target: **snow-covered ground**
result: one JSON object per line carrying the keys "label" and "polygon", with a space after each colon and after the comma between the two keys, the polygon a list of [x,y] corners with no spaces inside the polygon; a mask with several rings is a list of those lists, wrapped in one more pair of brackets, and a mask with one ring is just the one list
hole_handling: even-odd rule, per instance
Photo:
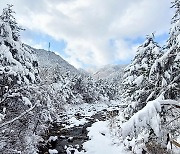
{"label": "snow-covered ground", "polygon": [[[112,101],[108,102],[107,101],[103,102],[94,104],[89,104],[85,103],[77,105],[73,105],[73,106],[69,104],[65,106],[65,113],[63,114],[67,115],[66,122],[69,125],[64,124],[65,128],[73,128],[71,127],[82,125],[88,122],[87,118],[89,118],[97,113],[102,111],[106,111],[119,110],[120,102],[118,101]],[[79,119],[78,117],[79,115]]]}
{"label": "snow-covered ground", "polygon": [[[86,154],[130,154],[130,152],[126,151],[125,150],[123,146],[124,145],[120,145],[113,142],[113,137],[110,130],[109,125],[109,121],[99,121],[95,123],[89,128],[88,129],[89,132],[88,135],[90,139],[90,140],[84,143],[83,145],[84,149],[88,152],[83,152]],[[80,153],[82,154],[82,152]]]}
{"label": "snow-covered ground", "polygon": [[[88,132],[87,135],[89,138],[89,140],[83,143],[83,149],[80,153],[75,147],[69,146],[65,146],[65,147],[67,154],[71,154],[72,150],[76,154],[128,154],[132,153],[124,149],[124,147],[122,142],[120,140],[117,135],[113,133],[112,129],[116,124],[112,126],[113,119],[114,121],[115,119],[107,117],[105,121],[101,121],[97,119],[94,119],[95,121],[91,126],[86,128]],[[104,102],[96,104],[85,104],[77,105],[71,106],[73,105],[67,105],[66,108],[66,112],[68,116],[67,117],[65,125],[64,123],[65,128],[72,128],[77,126],[81,126],[90,121],[87,120],[88,116],[89,118],[99,112],[104,111],[106,113],[110,112],[119,108],[119,106],[120,102],[112,101],[110,102]],[[58,152],[54,148],[54,153]],[[77,112],[80,118],[77,118]],[[119,115],[117,119],[120,119]],[[53,153],[52,149],[50,153]],[[115,129],[117,128],[113,128],[113,130]]]}
{"label": "snow-covered ground", "polygon": [[[67,154],[122,154],[132,154],[133,152],[137,154],[141,154],[143,149],[146,148],[144,141],[146,141],[148,137],[146,126],[148,123],[157,135],[161,134],[157,123],[159,122],[158,113],[161,109],[161,104],[177,104],[176,101],[167,100],[161,101],[157,100],[150,102],[141,110],[132,116],[128,121],[124,119],[123,112],[120,111],[123,110],[123,105],[120,101],[101,102],[94,104],[66,105],[65,109],[66,117],[63,123],[63,128],[69,133],[62,134],[64,139],[63,142],[60,139],[60,144]],[[134,130],[139,133],[138,137],[131,140],[128,140]],[[58,136],[52,136],[48,139],[51,141],[58,140]],[[178,148],[173,146],[173,152],[178,154]],[[58,146],[57,149],[52,149],[48,152],[56,153],[58,149]],[[179,139],[176,140],[179,142]]]}
{"label": "snow-covered ground", "polygon": [[70,147],[66,149],[67,154],[71,154],[71,150],[74,150],[75,152],[75,154],[131,154],[131,152],[126,150],[125,149],[123,145],[121,144],[114,143],[112,139],[113,139],[112,135],[109,128],[109,121],[97,121],[90,127],[88,129],[89,132],[88,135],[90,139],[90,140],[84,143],[83,146],[84,150],[80,152],[77,151],[79,150]]}
{"label": "snow-covered ground", "polygon": [[121,104],[121,102],[119,101],[102,101],[104,102],[99,102],[95,104],[91,104],[85,103],[77,105],[74,105],[68,104],[64,106],[66,113],[68,116],[72,116],[77,113],[78,113],[82,114],[80,115],[91,116],[99,111],[105,110],[103,109],[110,110],[119,109],[119,107]]}

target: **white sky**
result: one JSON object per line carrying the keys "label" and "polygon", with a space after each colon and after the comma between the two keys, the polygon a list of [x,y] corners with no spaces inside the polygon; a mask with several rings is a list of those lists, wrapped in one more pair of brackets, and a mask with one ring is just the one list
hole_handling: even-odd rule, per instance
{"label": "white sky", "polygon": [[63,40],[67,43],[63,53],[66,55],[66,60],[77,67],[81,67],[88,66],[95,67],[122,61],[127,61],[132,58],[140,42],[136,41],[134,44],[134,41],[141,37],[145,37],[146,35],[156,31],[156,36],[163,36],[169,32],[170,24],[172,13],[170,9],[170,0],[0,0],[0,9],[6,6],[7,3],[14,4],[14,9],[17,14],[16,16],[19,23],[24,27],[29,29],[34,32],[38,32],[49,35],[56,40]]}

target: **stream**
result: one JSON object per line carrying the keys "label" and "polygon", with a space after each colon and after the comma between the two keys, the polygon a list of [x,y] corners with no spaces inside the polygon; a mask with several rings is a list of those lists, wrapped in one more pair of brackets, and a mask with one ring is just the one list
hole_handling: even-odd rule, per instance
{"label": "stream", "polygon": [[[49,154],[49,149],[56,149],[58,152],[58,154],[67,154],[67,148],[68,150],[68,154],[74,154],[76,148],[79,152],[81,151],[86,152],[84,148],[83,150],[83,143],[89,140],[87,128],[93,126],[91,125],[97,121],[103,121],[107,120],[108,115],[111,114],[114,116],[118,115],[119,110],[116,109],[111,111],[110,112],[105,109],[102,110],[97,112],[91,116],[83,116],[80,114],[73,115],[77,118],[75,119],[80,119],[85,118],[86,120],[86,122],[85,123],[81,125],[68,128],[65,128],[64,125],[68,125],[66,122],[66,124],[62,122],[52,124],[48,131],[48,135],[44,137],[46,142],[40,143],[39,150],[39,154]],[[55,139],[48,140],[48,138],[53,136],[54,138]]]}

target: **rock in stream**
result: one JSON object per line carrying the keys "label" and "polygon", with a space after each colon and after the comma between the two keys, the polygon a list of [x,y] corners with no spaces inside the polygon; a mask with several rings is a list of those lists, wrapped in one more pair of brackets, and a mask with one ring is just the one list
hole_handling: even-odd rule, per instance
{"label": "rock in stream", "polygon": [[[64,123],[54,123],[49,129],[47,136],[45,137],[46,142],[40,144],[39,149],[39,154],[49,154],[49,149],[56,149],[58,153],[59,154],[67,154],[66,150],[67,150],[68,147],[72,148],[72,150],[70,150],[71,154],[74,154],[75,150],[73,149],[77,149],[79,152],[83,150],[84,151],[85,151],[83,148],[83,143],[89,140],[88,136],[87,135],[88,133],[87,128],[89,127],[98,120],[100,121],[104,121],[106,120],[106,116],[107,110],[105,111],[100,111],[90,117],[85,117],[86,118],[87,122],[85,124],[77,126],[75,126],[71,128],[66,128],[62,125],[64,125]],[[50,136],[52,136],[56,137],[56,140],[48,140]],[[79,119],[84,118],[84,117],[80,117],[82,116],[78,114],[78,117]]]}

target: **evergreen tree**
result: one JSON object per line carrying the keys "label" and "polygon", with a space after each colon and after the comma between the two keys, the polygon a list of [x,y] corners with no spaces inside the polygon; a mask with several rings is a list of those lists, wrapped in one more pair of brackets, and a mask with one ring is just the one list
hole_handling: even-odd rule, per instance
{"label": "evergreen tree", "polygon": [[[147,52],[144,48],[140,51],[145,51],[141,56],[139,49],[133,61],[126,69],[123,83],[124,87],[124,97],[128,97],[130,104],[125,110],[125,115],[131,119],[127,121],[122,134],[126,136],[128,140],[127,142],[130,143],[131,141],[136,142],[145,131],[148,137],[147,140],[143,143],[146,150],[152,150],[152,145],[158,147],[154,152],[158,151],[161,148],[164,154],[167,150],[164,145],[174,138],[176,141],[180,133],[180,128],[178,119],[180,118],[179,113],[179,104],[178,100],[180,99],[180,0],[174,0],[172,3],[175,10],[175,14],[172,19],[172,27],[170,30],[170,35],[168,40],[167,45],[162,51],[156,47],[159,50],[149,50],[152,56],[148,56]],[[148,59],[147,63],[142,56],[148,57],[155,57],[153,58],[146,58]],[[147,64],[146,70],[142,67],[144,63]],[[144,106],[141,102],[146,104],[145,108]],[[127,131],[130,126],[129,133]],[[173,154],[174,149],[171,148]],[[140,104],[140,107],[136,107]],[[146,47],[143,45],[141,47]],[[134,101],[136,103],[131,103]],[[133,116],[130,114],[134,114]],[[145,126],[143,129],[143,125]]]}
{"label": "evergreen tree", "polygon": [[148,81],[149,76],[151,67],[157,58],[159,58],[162,54],[162,52],[160,46],[154,41],[153,36],[147,36],[146,41],[140,46],[139,46],[136,54],[134,59],[133,59],[132,63],[125,68],[125,73],[123,79],[123,83],[122,81],[124,91],[122,97],[125,102],[129,102],[131,107],[133,106],[133,107],[136,111],[144,107],[145,106],[149,96],[154,87],[154,85],[149,82]]}
{"label": "evergreen tree", "polygon": [[[21,29],[17,24],[15,19],[13,15],[12,5],[8,5],[8,7],[4,9],[2,14],[0,17],[0,118],[0,140],[5,142],[1,143],[2,145],[0,151],[0,153],[9,153],[18,152],[15,150],[20,150],[26,153],[27,145],[34,147],[36,141],[34,137],[34,143],[31,144],[27,142],[25,138],[29,135],[32,136],[34,128],[39,118],[39,114],[40,108],[35,108],[38,103],[38,93],[35,89],[33,84],[39,82],[38,70],[37,69],[38,64],[36,58],[31,50],[22,43],[20,41],[20,35],[19,33]],[[36,114],[32,114],[31,110],[34,110]],[[24,143],[23,145],[20,143]]]}
{"label": "evergreen tree", "polygon": [[153,93],[152,96],[154,95],[154,99],[155,98],[161,95],[163,99],[178,99],[180,96],[180,19],[179,21],[180,15],[180,0],[176,0],[172,2],[172,7],[176,9],[175,14],[172,19],[172,27],[170,30],[170,34],[169,39],[168,39],[166,48],[164,50],[164,54],[160,58],[156,60],[151,69],[149,78],[149,82],[153,83],[156,88]]}
{"label": "evergreen tree", "polygon": [[166,80],[168,86],[167,87],[163,89],[164,93],[164,96],[167,100],[167,98],[174,99],[179,99],[180,97],[180,1],[178,0],[176,0],[172,2],[172,7],[175,8],[175,14],[172,19],[172,27],[170,31],[170,36],[168,40],[168,44],[164,56],[162,57],[162,61],[161,66],[163,70],[163,75]]}
{"label": "evergreen tree", "polygon": [[[20,31],[23,30],[19,25],[18,27],[18,25],[15,18],[13,14],[14,14],[16,13],[12,10],[12,6],[14,5],[9,5],[8,3],[8,7],[3,9],[2,15],[0,17],[3,22],[4,22],[2,26],[1,24],[1,36],[2,36],[7,39],[9,36],[10,40],[11,38],[15,41],[18,41],[20,37]],[[7,25],[8,25],[11,31],[12,32],[8,32]]]}

